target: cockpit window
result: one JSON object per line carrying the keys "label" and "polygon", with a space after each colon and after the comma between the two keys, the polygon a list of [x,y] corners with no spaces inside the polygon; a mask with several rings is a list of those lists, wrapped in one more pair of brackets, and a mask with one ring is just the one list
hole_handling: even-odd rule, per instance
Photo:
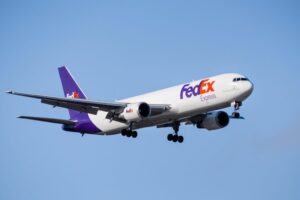
{"label": "cockpit window", "polygon": [[247,81],[250,79],[243,77],[237,77],[239,78],[235,78],[234,77],[233,82],[243,81]]}

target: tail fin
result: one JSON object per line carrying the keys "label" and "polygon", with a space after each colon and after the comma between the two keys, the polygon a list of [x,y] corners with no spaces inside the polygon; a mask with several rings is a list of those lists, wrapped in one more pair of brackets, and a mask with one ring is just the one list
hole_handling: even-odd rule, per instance
{"label": "tail fin", "polygon": [[[71,74],[68,69],[64,66],[63,66],[59,68],[58,69],[62,85],[64,92],[65,97],[70,98],[76,98],[83,99],[87,99],[86,95],[83,92],[79,86],[76,82]],[[87,117],[87,114],[85,113],[81,113],[81,112],[69,109],[70,119],[73,120],[77,119],[75,120],[83,119]]]}

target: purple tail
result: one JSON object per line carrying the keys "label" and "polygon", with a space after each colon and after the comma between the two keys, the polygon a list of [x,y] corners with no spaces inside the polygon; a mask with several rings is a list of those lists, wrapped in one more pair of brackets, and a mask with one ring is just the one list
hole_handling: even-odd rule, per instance
{"label": "purple tail", "polygon": [[[63,66],[59,68],[58,69],[60,77],[64,92],[65,97],[70,98],[87,99],[87,98],[76,82],[71,74],[65,66]],[[81,113],[81,112],[69,109],[70,119],[73,120],[87,119],[88,117],[86,113]]]}
{"label": "purple tail", "polygon": [[[63,129],[67,131],[72,131],[84,133],[97,133],[101,132],[92,122],[89,117],[87,113],[81,112],[74,110],[69,109],[70,116],[70,120],[75,120],[77,121],[75,125],[65,125],[64,124]],[[65,97],[69,98],[86,99],[88,99],[87,98],[76,82],[71,74],[68,69],[64,66],[58,68],[58,70],[60,78],[64,91]]]}
{"label": "purple tail", "polygon": [[[87,113],[77,111],[70,109],[69,108],[70,120],[75,120],[77,121],[75,125],[64,125],[63,128],[64,130],[85,133],[97,133],[102,131],[96,127],[92,122],[89,117]],[[87,99],[87,98],[74,79],[68,70],[65,66],[61,66],[63,67],[58,68],[59,73],[63,88],[65,97],[70,98]]]}

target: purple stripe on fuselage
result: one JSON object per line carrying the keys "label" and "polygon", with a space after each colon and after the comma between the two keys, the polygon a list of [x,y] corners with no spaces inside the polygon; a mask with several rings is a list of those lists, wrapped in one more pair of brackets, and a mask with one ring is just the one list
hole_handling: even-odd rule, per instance
{"label": "purple stripe on fuselage", "polygon": [[74,132],[87,133],[98,133],[102,132],[101,130],[96,127],[90,119],[86,120],[83,120],[79,121],[74,125],[63,125],[63,130],[68,131]]}
{"label": "purple stripe on fuselage", "polygon": [[80,121],[74,126],[74,130],[78,132],[91,133],[97,133],[102,132],[101,130],[96,127],[90,119],[86,121]]}

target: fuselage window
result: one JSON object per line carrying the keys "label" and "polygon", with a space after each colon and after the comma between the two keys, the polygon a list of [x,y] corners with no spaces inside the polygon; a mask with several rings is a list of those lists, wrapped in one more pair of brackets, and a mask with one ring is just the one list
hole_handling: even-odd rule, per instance
{"label": "fuselage window", "polygon": [[244,81],[248,81],[248,78],[235,78],[234,77],[233,82]]}

